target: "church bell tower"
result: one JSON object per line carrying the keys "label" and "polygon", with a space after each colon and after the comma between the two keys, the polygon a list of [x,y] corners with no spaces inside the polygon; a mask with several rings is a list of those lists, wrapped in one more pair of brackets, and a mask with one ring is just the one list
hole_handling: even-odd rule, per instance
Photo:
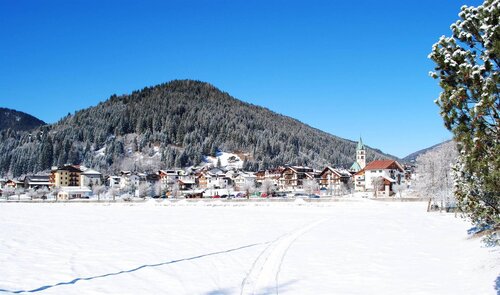
{"label": "church bell tower", "polygon": [[360,139],[357,145],[356,152],[356,161],[359,165],[362,170],[366,165],[366,151],[362,141],[361,136]]}

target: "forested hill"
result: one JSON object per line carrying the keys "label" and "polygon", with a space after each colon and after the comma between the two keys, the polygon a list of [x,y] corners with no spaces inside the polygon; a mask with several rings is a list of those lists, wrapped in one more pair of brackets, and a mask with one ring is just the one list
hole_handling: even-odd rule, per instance
{"label": "forested hill", "polygon": [[405,162],[415,162],[417,158],[421,155],[425,154],[427,152],[438,148],[447,143],[451,141],[452,140],[448,140],[443,142],[432,146],[415,152],[401,159]]}
{"label": "forested hill", "polygon": [[[265,108],[242,102],[206,83],[189,80],[178,80],[136,91],[129,95],[113,96],[94,107],[79,111],[62,119],[57,124],[42,126],[30,135],[26,132],[0,131],[0,174],[10,173],[14,176],[47,169],[54,165],[61,165],[67,163],[82,164],[108,172],[115,172],[121,169],[134,170],[152,170],[168,167],[181,167],[199,164],[203,159],[203,155],[213,155],[217,150],[244,153],[245,163],[244,168],[253,170],[282,165],[308,165],[318,168],[328,165],[350,165],[354,160],[356,143],[326,133],[306,125],[294,119],[273,112]],[[368,159],[391,157],[368,147]]]}
{"label": "forested hill", "polygon": [[33,116],[26,113],[6,108],[0,108],[0,130],[10,129],[18,131],[25,131],[33,129],[42,125],[45,125],[46,123]]}

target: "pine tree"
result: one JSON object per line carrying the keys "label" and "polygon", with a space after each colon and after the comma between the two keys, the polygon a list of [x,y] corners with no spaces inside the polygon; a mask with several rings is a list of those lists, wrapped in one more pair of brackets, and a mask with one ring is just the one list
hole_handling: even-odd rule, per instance
{"label": "pine tree", "polygon": [[38,169],[36,170],[44,170],[50,168],[52,164],[53,160],[53,144],[52,140],[50,136],[47,136],[45,140],[42,143],[42,145],[39,158]]}
{"label": "pine tree", "polygon": [[442,91],[436,102],[440,108],[445,125],[453,133],[459,152],[459,163],[455,168],[455,193],[459,207],[475,224],[499,226],[500,220],[500,95],[499,87],[500,83],[499,65],[500,61],[500,0],[486,0],[483,4],[477,7],[462,6],[458,21],[450,26],[454,35],[450,37],[444,36],[435,44],[429,57],[436,63],[435,71],[430,73],[432,77],[439,80]]}

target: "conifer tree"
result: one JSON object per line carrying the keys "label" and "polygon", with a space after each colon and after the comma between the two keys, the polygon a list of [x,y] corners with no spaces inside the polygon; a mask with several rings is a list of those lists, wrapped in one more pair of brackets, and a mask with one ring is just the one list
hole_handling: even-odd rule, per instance
{"label": "conifer tree", "polygon": [[446,128],[453,132],[459,153],[459,162],[455,167],[455,193],[459,207],[475,224],[499,226],[500,218],[500,95],[499,87],[500,83],[499,71],[500,55],[500,0],[486,0],[483,4],[477,7],[462,6],[458,21],[451,25],[452,37],[443,36],[433,47],[429,56],[436,64],[435,71],[430,73],[433,78],[438,79],[442,91],[436,102],[440,109]]}

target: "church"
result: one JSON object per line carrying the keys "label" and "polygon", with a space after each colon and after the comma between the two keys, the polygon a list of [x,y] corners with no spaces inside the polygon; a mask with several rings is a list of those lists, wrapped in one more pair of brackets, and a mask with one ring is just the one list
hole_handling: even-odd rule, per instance
{"label": "church", "polygon": [[356,160],[352,165],[349,170],[350,172],[354,172],[355,173],[360,171],[365,168],[366,164],[366,151],[362,140],[361,137],[360,138],[357,145],[356,152]]}

